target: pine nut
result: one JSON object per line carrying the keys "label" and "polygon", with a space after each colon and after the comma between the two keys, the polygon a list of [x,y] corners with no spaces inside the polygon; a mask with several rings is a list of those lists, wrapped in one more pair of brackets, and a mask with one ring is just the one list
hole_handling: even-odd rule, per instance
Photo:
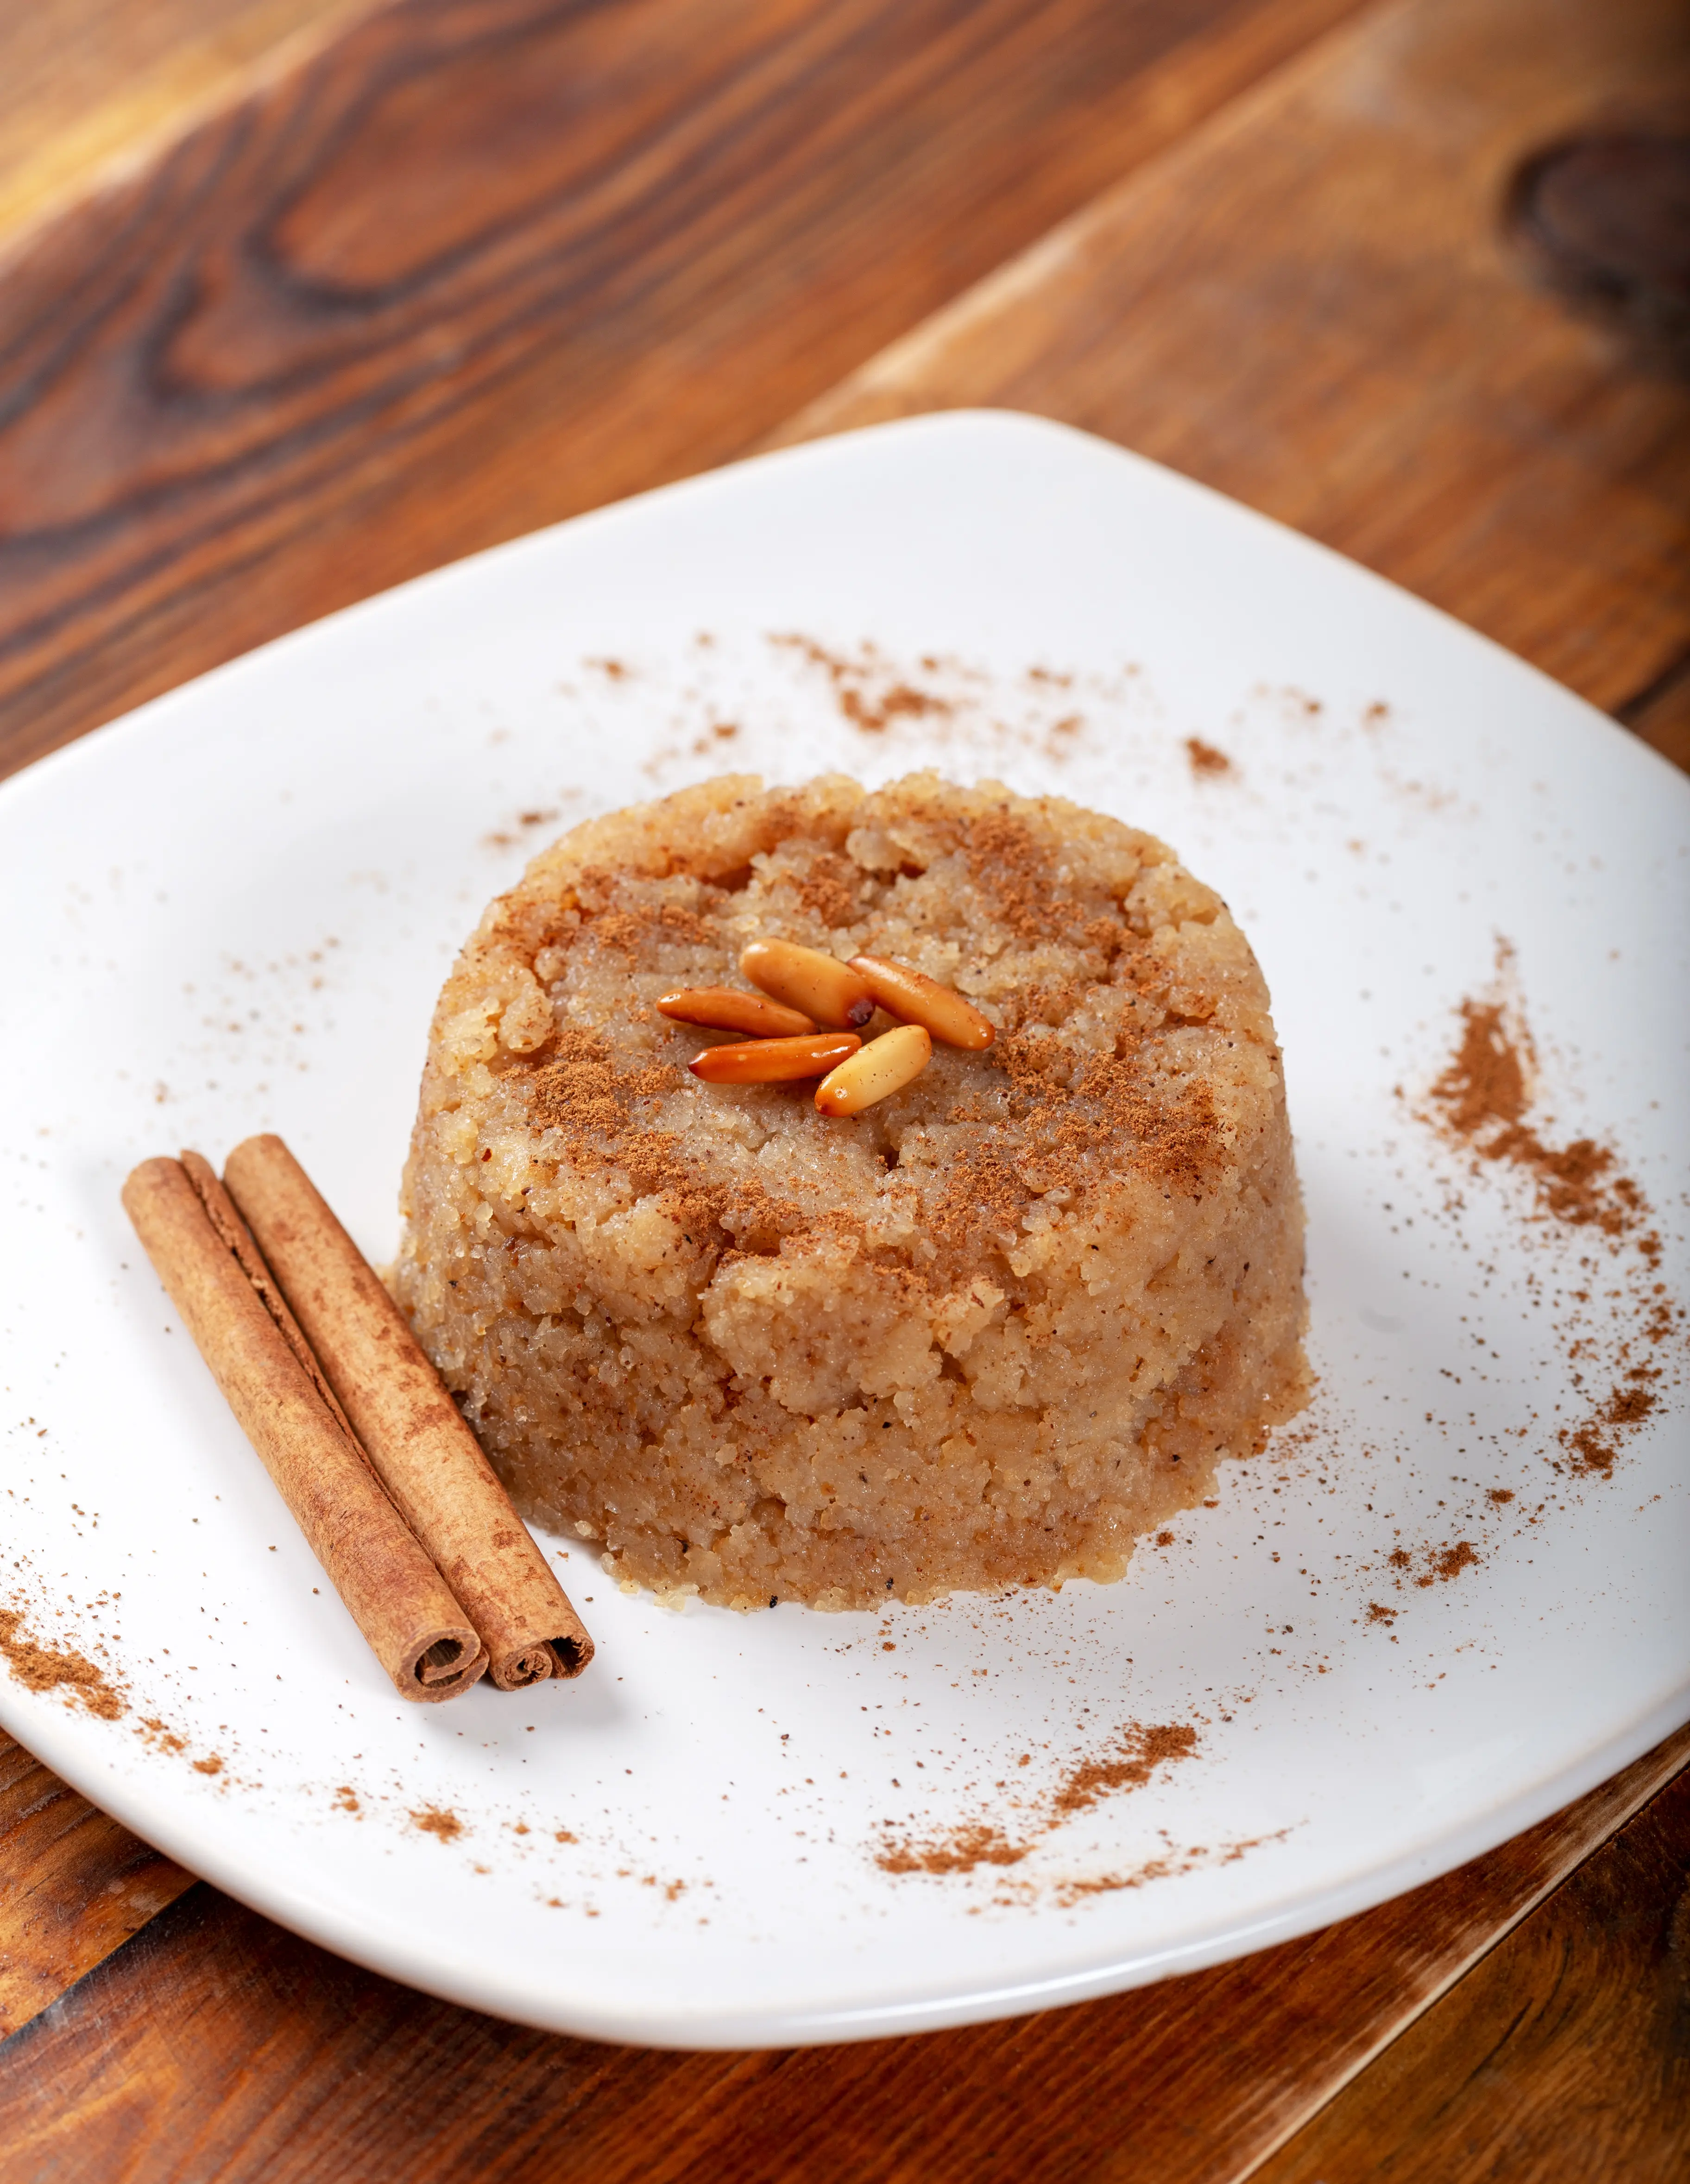
{"label": "pine nut", "polygon": [[862,1044],[855,1034],[830,1032],[797,1037],[761,1039],[706,1049],[689,1065],[692,1072],[707,1083],[739,1084],[785,1082],[820,1076],[856,1053]]}
{"label": "pine nut", "polygon": [[866,955],[852,959],[851,967],[861,975],[878,1006],[904,1022],[921,1025],[939,1042],[976,1052],[990,1047],[996,1037],[995,1028],[983,1014],[951,989],[912,967],[889,958]]}
{"label": "pine nut", "polygon": [[878,1036],[832,1070],[816,1090],[815,1103],[819,1112],[832,1117],[855,1115],[903,1088],[924,1070],[932,1056],[932,1040],[924,1027],[909,1023]]}
{"label": "pine nut", "polygon": [[782,941],[756,941],[743,950],[739,964],[743,974],[766,994],[827,1026],[858,1029],[870,1019],[875,1006],[868,986],[860,975],[834,957],[800,945]]}
{"label": "pine nut", "polygon": [[659,998],[655,1005],[661,1013],[681,1022],[761,1037],[798,1037],[814,1034],[818,1027],[810,1017],[759,994],[720,987],[682,989]]}

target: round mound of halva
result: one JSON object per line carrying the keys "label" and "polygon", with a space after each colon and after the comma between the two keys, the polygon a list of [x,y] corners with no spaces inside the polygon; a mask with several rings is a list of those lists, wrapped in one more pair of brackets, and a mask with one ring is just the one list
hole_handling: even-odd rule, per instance
{"label": "round mound of halva", "polygon": [[[744,1608],[792,1598],[832,1609],[1123,1573],[1136,1539],[1212,1491],[1219,1461],[1249,1452],[1304,1399],[1302,1221],[1269,994],[1250,948],[1221,900],[1153,837],[1072,804],[921,774],[872,793],[839,776],[786,789],[733,776],[576,827],[488,910],[449,977],[434,1017],[405,1183],[395,1292],[525,1516],[594,1542],[622,1581]],[[898,958],[965,994],[997,1028],[986,1052],[945,1049],[906,1089],[849,1120],[818,1115],[811,1084],[706,1085],[685,1065],[717,1035],[669,1021],[653,1004],[673,988],[738,984],[740,950],[757,938]]]}

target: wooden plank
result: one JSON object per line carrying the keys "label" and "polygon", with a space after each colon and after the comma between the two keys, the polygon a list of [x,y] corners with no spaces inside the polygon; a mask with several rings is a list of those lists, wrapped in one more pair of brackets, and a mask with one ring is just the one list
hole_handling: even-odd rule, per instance
{"label": "wooden plank", "polygon": [[[429,149],[454,187],[495,159],[522,198],[492,242],[422,266],[423,308],[378,261],[384,179],[413,176],[455,86],[493,50],[606,97],[622,81],[600,47],[565,63],[562,9],[440,3],[401,8],[407,31],[348,69],[353,38],[197,131],[135,184],[77,212],[0,276],[0,330],[38,327],[34,298],[84,315],[62,374],[29,386],[30,434],[0,438],[0,554],[51,590],[57,621],[11,653],[14,755],[55,740],[210,658],[450,552],[742,446],[773,398],[898,328],[867,245],[878,244],[891,299],[944,297],[1014,241],[1023,159],[1037,229],[1086,165],[1119,173],[1341,10],[1218,8],[1180,42],[1109,75],[1096,8],[907,10],[895,26],[860,8],[860,45],[784,14],[769,47],[728,46],[778,105],[798,85],[815,159],[789,191],[839,192],[848,212],[776,205],[734,166],[735,142],[768,159],[768,119],[723,92],[642,123],[633,150],[588,141],[605,193],[583,212],[547,181],[546,147],[507,148],[499,126],[512,73],[465,95],[464,136]],[[1619,664],[1587,686],[1650,733],[1683,695],[1665,667],[1683,644],[1669,574],[1684,448],[1672,390],[1646,390],[1587,332],[1511,283],[1479,217],[1525,136],[1644,80],[1652,98],[1682,75],[1681,52],[1648,7],[1503,11],[1484,0],[1452,32],[1449,5],[1375,9],[1364,38],[1338,36],[1110,200],[1114,209],[1179,173],[1211,182],[1230,158],[1230,217],[1252,213],[1263,275],[1222,251],[1213,207],[1184,279],[1111,226],[1016,268],[1029,304],[961,345],[973,371],[995,332],[1035,408],[1043,326],[1051,387],[1092,404],[1078,420],[1109,431],[1127,372],[1169,432],[1313,511],[1301,521],[1398,575],[1525,649],[1515,625]],[[679,2174],[791,2175],[794,2148],[817,2176],[1231,2176],[1261,2158],[1531,1900],[1516,1846],[1470,1870],[1459,1905],[1431,1891],[1251,1964],[1051,2018],[918,2042],[780,2058],[654,2058],[553,2041],[448,2010],[349,1970],[201,1890],[0,2051],[0,2139],[46,2174],[278,2176],[343,2170],[341,2131],[371,2176],[435,2175],[436,2137],[490,2176]],[[339,348],[319,283],[302,318],[237,292],[244,252],[268,242],[280,206],[285,241],[364,275]],[[678,139],[774,251],[749,270],[721,229],[675,209]],[[806,421],[981,398],[969,385],[894,373]],[[1140,314],[1165,309],[1207,372],[1149,383]],[[209,198],[298,146],[308,158],[302,214],[271,170],[219,227]],[[499,325],[466,263],[500,279],[510,238],[534,335]],[[166,297],[122,288],[139,237],[189,287]],[[1312,342],[1323,403],[1298,408],[1274,349]],[[959,86],[971,106],[916,154],[902,145]],[[1094,309],[1048,276],[1096,244]],[[809,70],[828,69],[862,142],[843,144]],[[1074,96],[1063,109],[1018,20],[1035,20]],[[1204,342],[1254,332],[1230,391]],[[309,92],[342,103],[338,142],[309,139]],[[1611,539],[1637,612],[1591,579]],[[42,518],[40,493],[82,493],[75,534]],[[1137,248],[1146,278],[1123,317],[1121,252]],[[877,105],[847,65],[859,53],[889,79]],[[1547,569],[1552,587],[1535,626],[1519,593]],[[695,75],[714,49],[683,38],[676,70]],[[1425,446],[1437,476],[1394,498]],[[627,280],[594,239],[606,226],[627,250]],[[1114,9],[1112,21],[1144,37],[1151,9]],[[907,233],[887,174],[927,223]],[[1191,2075],[1219,2053],[1231,2083]]]}
{"label": "wooden plank", "polygon": [[1256,2184],[1337,2184],[1359,2177],[1474,2184],[1503,2177],[1521,2184],[1679,2184],[1690,2172],[1690,2056],[1684,2030],[1690,2003],[1690,1773],[1668,1788],[1274,2159],[1256,2173]]}
{"label": "wooden plank", "polygon": [[1348,11],[1357,0],[400,0],[195,129],[125,181],[66,213],[0,270],[0,766],[14,766],[157,691],[303,621],[460,554],[739,453],[838,377]]}
{"label": "wooden plank", "polygon": [[192,1877],[95,1809],[0,1730],[0,2040],[22,2025],[194,1884]]}
{"label": "wooden plank", "polygon": [[1397,0],[1340,29],[815,405],[776,437],[786,441],[923,409],[984,404],[1032,410],[1079,425],[1165,461],[1340,549],[1476,626],[1609,710],[1631,701],[1690,645],[1690,387],[1634,365],[1612,341],[1533,287],[1500,235],[1501,195],[1516,163],[1548,140],[1612,109],[1645,108],[1690,94],[1690,31],[1678,0]]}
{"label": "wooden plank", "polygon": [[0,11],[0,250],[151,143],[181,131],[189,116],[209,110],[282,47],[370,6],[371,0],[52,0],[52,5],[21,5]]}
{"label": "wooden plank", "polygon": [[281,2184],[330,2175],[421,2184],[471,2175],[490,2184],[542,2184],[576,2176],[605,2184],[691,2184],[697,2177],[733,2176],[736,2184],[961,2184],[1155,2177],[1157,2184],[1226,2184],[1247,2174],[1690,1758],[1688,1730],[1583,1801],[1461,1871],[1314,1936],[1160,1986],[1031,2019],[900,2041],[766,2054],[677,2054],[602,2047],[529,2031],[432,2001],[345,1964],[202,1888],[175,1907],[0,2050],[0,2142],[31,2177],[95,2176],[133,2184],[190,2176]]}
{"label": "wooden plank", "polygon": [[1620,718],[1649,744],[1682,768],[1690,772],[1690,660],[1680,660],[1620,710]]}

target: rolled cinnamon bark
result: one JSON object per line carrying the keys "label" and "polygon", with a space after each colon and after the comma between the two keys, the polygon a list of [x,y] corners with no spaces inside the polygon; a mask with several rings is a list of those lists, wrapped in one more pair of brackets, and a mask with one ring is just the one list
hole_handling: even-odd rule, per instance
{"label": "rolled cinnamon bark", "polygon": [[442,1381],[378,1278],[280,1138],[267,1134],[247,1139],[229,1154],[224,1178],[359,1439],[409,1525],[461,1604],[490,1656],[492,1680],[503,1690],[580,1673],[593,1656],[592,1641]]}
{"label": "rolled cinnamon bark", "polygon": [[125,1183],[123,1201],[141,1241],[213,1375],[340,1597],[402,1696],[425,1702],[449,1699],[477,1680],[488,1663],[476,1630],[399,1513],[271,1310],[248,1267],[259,1258],[249,1236],[223,1233],[234,1210],[215,1223],[187,1168],[177,1161],[158,1157],[142,1163]]}

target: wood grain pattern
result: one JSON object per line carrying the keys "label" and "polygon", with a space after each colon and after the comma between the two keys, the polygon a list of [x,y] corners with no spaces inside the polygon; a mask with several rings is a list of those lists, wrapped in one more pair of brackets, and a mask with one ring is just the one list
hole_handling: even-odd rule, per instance
{"label": "wood grain pattern", "polygon": [[472,2176],[481,2183],[683,2184],[730,2176],[739,2184],[1024,2184],[1025,2178],[1221,2184],[1245,2176],[1690,1758],[1687,1730],[1578,1804],[1460,1871],[1323,1933],[1215,1970],[1091,2005],[958,2032],[780,2053],[683,2054],[605,2048],[529,2031],[429,2000],[338,1961],[203,1888],[171,1909],[0,2051],[0,2142],[31,2180],[101,2176],[125,2184],[216,2176],[221,2184],[292,2184],[328,2176],[416,2184]]}
{"label": "wood grain pattern", "polygon": [[98,183],[119,162],[142,154],[144,148],[181,130],[186,116],[210,109],[278,49],[370,7],[372,0],[52,0],[0,10],[0,250],[14,245],[20,233]]}
{"label": "wood grain pattern", "polygon": [[1533,287],[1503,241],[1498,216],[1507,176],[1527,152],[1595,112],[1649,109],[1690,93],[1690,20],[1673,0],[1397,0],[1340,29],[860,373],[777,436],[785,441],[929,408],[982,404],[1035,410],[1134,446],[1332,544],[1473,624],[1611,710],[1632,699],[1690,645],[1690,387],[1638,369],[1610,340]]}
{"label": "wood grain pattern", "polygon": [[[253,28],[340,0],[59,0],[0,25],[0,193],[31,104],[6,65],[42,25],[109,25],[116,136],[224,102],[0,265],[0,771],[259,639],[462,551],[739,451],[812,404],[783,437],[962,400],[1009,400],[1132,441],[1330,539],[1538,658],[1659,747],[1690,742],[1686,405],[1519,276],[1497,237],[1494,210],[1511,162],[1598,104],[1676,96],[1685,35],[1668,0],[404,0],[230,98],[240,68],[265,46]],[[0,1742],[0,2025],[106,1958],[0,2051],[0,2170],[35,2178],[1156,2178],[1579,2176],[1553,2165],[1569,2147],[1665,2176],[1682,2086],[1649,2070],[1672,1989],[1642,2007],[1646,1971],[1685,1947],[1677,1876],[1633,1826],[1605,1898],[1584,1878],[1530,1906],[1682,1759],[1686,1741],[1462,1874],[1309,1940],[1173,1985],[1002,2026],[792,2055],[669,2056],[561,2042],[439,2005],[340,1964],[203,1887],[116,1953],[148,1889],[187,1880]],[[253,42],[203,79],[125,106],[124,41],[242,25]],[[1592,2103],[1581,2041],[1627,2096],[1637,2133],[1557,2138]],[[838,395],[812,403],[842,372],[1108,191]],[[71,185],[106,155],[60,132]],[[1514,1992],[1552,1996],[1505,2039]],[[1514,1924],[1517,1935],[1452,1992],[1449,1984]]]}
{"label": "wood grain pattern", "polygon": [[1620,709],[1619,717],[1644,740],[1681,768],[1690,772],[1690,660],[1681,660]]}
{"label": "wood grain pattern", "polygon": [[851,367],[1353,7],[1355,0],[400,0],[194,130],[126,182],[66,213],[0,271],[0,763],[13,767],[150,694],[331,609],[466,551],[737,454]]}
{"label": "wood grain pattern", "polygon": [[99,1812],[0,1730],[0,2041],[29,2020],[193,1884],[192,1878]]}
{"label": "wood grain pattern", "polygon": [[1690,1776],[1683,1774],[1571,1880],[1258,2176],[1256,2184],[1357,2184],[1357,2180],[1438,2180],[1438,2184],[1682,2184],[1690,2166]]}

